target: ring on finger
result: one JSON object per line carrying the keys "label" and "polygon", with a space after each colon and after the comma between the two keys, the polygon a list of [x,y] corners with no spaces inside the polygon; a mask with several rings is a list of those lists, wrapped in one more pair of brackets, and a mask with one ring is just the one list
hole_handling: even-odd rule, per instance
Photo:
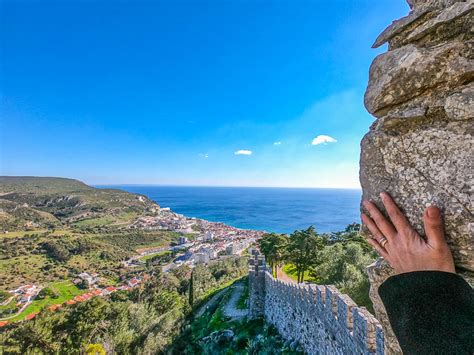
{"label": "ring on finger", "polygon": [[383,247],[385,247],[385,245],[386,245],[388,241],[387,238],[383,237],[379,240],[379,244]]}

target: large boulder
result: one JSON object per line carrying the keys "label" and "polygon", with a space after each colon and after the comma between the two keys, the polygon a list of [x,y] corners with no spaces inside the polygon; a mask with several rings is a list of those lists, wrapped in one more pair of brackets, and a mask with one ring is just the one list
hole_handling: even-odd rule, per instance
{"label": "large boulder", "polygon": [[[404,18],[396,21],[385,30],[374,43],[375,48],[388,41],[388,52],[378,56],[371,65],[369,81],[365,97],[366,109],[377,118],[363,139],[361,145],[360,178],[364,199],[372,199],[382,209],[379,193],[385,190],[392,195],[417,231],[423,235],[422,212],[427,205],[435,204],[443,210],[448,241],[453,253],[458,272],[470,282],[474,279],[474,85],[473,35],[474,31],[474,0],[465,1],[445,0],[408,0],[412,12]],[[391,329],[377,291],[379,285],[388,277],[393,274],[393,270],[381,259],[368,268],[371,285],[371,296],[377,316],[385,329],[387,353],[401,353],[399,345]]]}

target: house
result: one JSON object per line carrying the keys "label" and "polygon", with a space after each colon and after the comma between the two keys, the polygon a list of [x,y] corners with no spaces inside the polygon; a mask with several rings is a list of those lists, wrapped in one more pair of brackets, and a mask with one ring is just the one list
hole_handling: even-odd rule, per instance
{"label": "house", "polygon": [[83,302],[85,300],[83,296],[81,295],[76,296],[74,297],[74,301],[79,302]]}
{"label": "house", "polygon": [[115,292],[117,289],[113,286],[110,286],[106,287],[103,293],[105,294],[109,294]]}
{"label": "house", "polygon": [[65,304],[69,305],[72,305],[78,303],[74,300],[69,300],[65,302],[67,303]]}
{"label": "house", "polygon": [[94,284],[98,281],[97,274],[95,274],[91,275],[85,272],[81,273],[78,276],[80,279],[86,281],[89,286],[93,285]]}
{"label": "house", "polygon": [[61,308],[61,304],[56,304],[54,305],[53,305],[49,307],[48,306],[48,310],[53,312],[60,308]]}
{"label": "house", "polygon": [[91,292],[94,296],[102,296],[103,293],[102,290],[98,289],[96,289]]}
{"label": "house", "polygon": [[179,239],[179,244],[186,244],[188,242],[188,238],[184,237],[185,236],[180,236]]}
{"label": "house", "polygon": [[10,323],[7,321],[0,321],[0,328],[5,326]]}
{"label": "house", "polygon": [[210,260],[209,254],[207,253],[202,252],[200,253],[195,253],[194,255],[194,259],[195,263],[208,263]]}
{"label": "house", "polygon": [[212,241],[214,238],[214,233],[207,231],[204,236],[203,239],[205,242],[208,241]]}
{"label": "house", "polygon": [[137,286],[140,282],[141,281],[137,278],[135,277],[127,281],[128,286],[133,287]]}
{"label": "house", "polygon": [[25,320],[30,320],[36,317],[39,313],[40,312],[36,312],[28,314],[25,318]]}

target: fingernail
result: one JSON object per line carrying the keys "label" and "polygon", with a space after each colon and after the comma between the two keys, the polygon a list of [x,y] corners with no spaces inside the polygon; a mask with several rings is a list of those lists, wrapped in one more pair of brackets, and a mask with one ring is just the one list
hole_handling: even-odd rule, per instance
{"label": "fingernail", "polygon": [[379,194],[382,200],[385,200],[386,195],[385,192],[382,192]]}
{"label": "fingernail", "polygon": [[439,208],[438,210],[437,206],[431,206],[427,208],[427,213],[430,218],[435,218],[439,217]]}

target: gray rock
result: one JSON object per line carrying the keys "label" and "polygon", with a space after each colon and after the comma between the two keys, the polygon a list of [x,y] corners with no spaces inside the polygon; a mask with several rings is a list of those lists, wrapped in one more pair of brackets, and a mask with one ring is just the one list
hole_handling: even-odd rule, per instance
{"label": "gray rock", "polygon": [[413,41],[418,39],[436,30],[440,25],[447,24],[462,16],[467,16],[473,11],[474,7],[474,0],[470,0],[466,2],[458,2],[449,7],[443,11],[440,12],[438,16],[427,21],[423,24],[418,27],[412,32],[407,36],[407,41]]}
{"label": "gray rock", "polygon": [[449,119],[454,120],[472,120],[474,117],[474,83],[470,83],[464,88],[460,91],[452,94],[446,98],[444,108],[447,115]]}
{"label": "gray rock", "polygon": [[463,2],[466,0],[407,0],[407,2],[412,9],[415,10],[427,8],[445,8],[450,6],[457,2]]}
{"label": "gray rock", "polygon": [[387,27],[377,38],[371,48],[376,48],[380,46],[388,41],[398,34],[405,30],[411,25],[429,12],[426,8],[425,10],[410,13],[410,14],[398,20],[393,21],[392,24]]}
{"label": "gray rock", "polygon": [[474,76],[474,63],[470,58],[472,54],[472,43],[455,41],[431,48],[420,48],[411,44],[377,56],[370,68],[368,87],[365,94],[365,105],[368,111],[378,117],[383,116],[383,110],[408,101],[420,95],[425,94],[432,96],[436,95],[438,90],[444,92],[461,84],[468,78]]}
{"label": "gray rock", "polygon": [[[360,178],[364,199],[372,199],[383,210],[379,197],[381,190],[391,194],[416,230],[423,236],[422,214],[427,205],[435,204],[441,208],[444,215],[446,235],[459,272],[469,283],[474,281],[474,95],[473,15],[473,1],[435,0],[410,0],[410,4],[416,14],[424,12],[423,16],[412,14],[385,31],[376,42],[390,41],[389,51],[377,57],[372,64],[365,99],[366,109],[378,118],[372,125],[361,143]],[[377,294],[378,286],[393,273],[389,265],[381,259],[368,268],[371,289],[370,294],[377,317],[384,329],[386,353],[401,353],[398,343],[391,329],[382,303]],[[368,234],[368,230],[362,229],[363,234]]]}

